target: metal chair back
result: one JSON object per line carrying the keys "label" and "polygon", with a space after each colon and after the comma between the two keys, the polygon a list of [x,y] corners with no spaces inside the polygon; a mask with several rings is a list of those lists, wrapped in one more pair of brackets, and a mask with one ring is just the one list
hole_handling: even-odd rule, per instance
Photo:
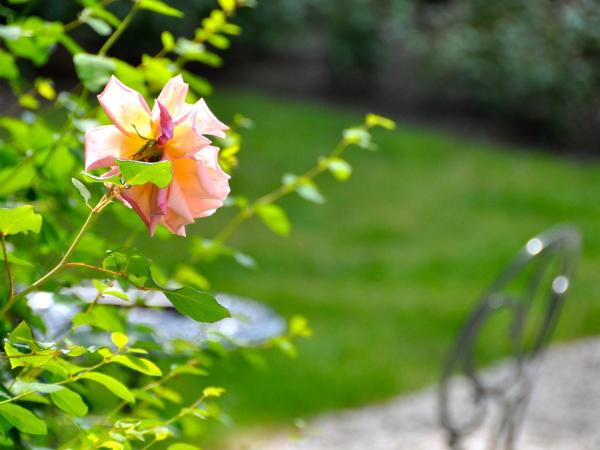
{"label": "metal chair back", "polygon": [[[514,450],[518,432],[522,424],[529,396],[535,380],[535,369],[551,337],[573,278],[580,255],[581,240],[579,232],[572,226],[563,226],[551,230],[529,240],[512,262],[483,295],[461,331],[443,366],[439,395],[439,415],[440,423],[447,433],[447,443],[452,450],[464,449],[465,441],[473,434],[483,429],[488,441],[485,448],[491,450]],[[478,367],[477,352],[480,347],[483,331],[500,313],[507,316],[508,328],[503,339],[508,358],[499,371],[488,372]]]}

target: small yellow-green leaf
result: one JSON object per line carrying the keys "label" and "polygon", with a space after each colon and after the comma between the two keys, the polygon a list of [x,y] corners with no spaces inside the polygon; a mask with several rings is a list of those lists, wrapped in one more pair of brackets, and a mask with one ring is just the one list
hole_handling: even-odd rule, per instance
{"label": "small yellow-green leaf", "polygon": [[203,396],[207,397],[220,397],[225,391],[225,389],[221,387],[214,387],[210,386],[212,387],[206,387],[203,391]]}
{"label": "small yellow-green leaf", "polygon": [[166,51],[170,51],[174,49],[175,47],[175,41],[174,37],[171,33],[167,31],[163,31],[161,34],[161,39],[163,46]]}
{"label": "small yellow-green leaf", "polygon": [[388,118],[375,114],[370,113],[366,115],[365,122],[366,126],[370,128],[377,126],[384,128],[388,130],[393,130],[397,127],[394,121]]}
{"label": "small yellow-green leaf", "polygon": [[52,80],[38,78],[35,82],[35,86],[38,94],[42,97],[48,100],[53,100],[56,96],[56,92],[53,86]]}
{"label": "small yellow-green leaf", "polygon": [[159,0],[139,0],[138,4],[140,8],[152,11],[160,14],[179,18],[183,17],[183,12],[177,9],[170,6],[164,2]]}
{"label": "small yellow-green leaf", "polygon": [[189,444],[185,443],[177,443],[170,445],[167,450],[202,450],[201,448],[194,445]]}
{"label": "small yellow-green leaf", "polygon": [[129,339],[128,338],[124,333],[118,332],[113,332],[111,335],[111,339],[114,344],[119,350],[123,348],[123,347],[127,345]]}
{"label": "small yellow-green leaf", "polygon": [[112,362],[118,363],[132,369],[150,376],[161,376],[162,372],[158,366],[149,360],[131,355],[117,355],[112,358]]}
{"label": "small yellow-green leaf", "polygon": [[277,234],[284,236],[290,235],[291,225],[285,211],[280,207],[274,204],[263,204],[261,205],[257,205],[255,209],[256,213],[267,227]]}

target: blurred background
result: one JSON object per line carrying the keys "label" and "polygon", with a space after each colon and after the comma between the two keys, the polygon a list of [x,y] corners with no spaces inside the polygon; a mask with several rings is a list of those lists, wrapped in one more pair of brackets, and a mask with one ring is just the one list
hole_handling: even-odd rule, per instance
{"label": "blurred background", "polygon": [[[244,146],[232,182],[233,190],[257,196],[277,187],[282,173],[304,170],[335,145],[341,129],[361,121],[364,112],[377,112],[398,119],[398,131],[376,135],[379,153],[352,150],[347,156],[355,171],[345,184],[326,178],[319,183],[328,200],[324,206],[310,205],[295,197],[281,201],[294,225],[290,238],[275,237],[259,223],[252,222],[234,237],[233,244],[257,260],[258,269],[247,269],[225,260],[202,268],[214,288],[264,301],[282,315],[304,314],[314,330],[314,337],[299,344],[299,355],[292,360],[273,350],[261,355],[240,353],[225,355],[212,376],[230,393],[223,400],[239,427],[301,426],[303,420],[323,412],[375,402],[437,381],[442,357],[476,299],[524,241],[557,223],[574,222],[584,234],[584,255],[575,288],[557,334],[562,340],[600,333],[600,169],[597,158],[600,153],[600,7],[596,0],[261,0],[256,7],[241,10],[235,20],[244,30],[212,68],[190,66],[191,71],[211,82],[204,87],[208,104],[226,122],[239,112],[254,120],[254,128],[244,132]],[[214,3],[208,0],[174,0],[169,3],[187,12],[182,20],[141,13],[114,51],[137,62],[141,53],[158,51],[162,29],[190,34]],[[178,239],[167,244],[174,250],[165,255],[160,241],[141,237],[135,243],[163,263],[178,263],[177,250],[191,241]],[[70,1],[37,2],[41,14],[47,19],[73,17],[78,7]],[[225,209],[212,218],[198,222],[191,230],[195,236],[210,236],[234,213]],[[72,83],[60,74],[73,74],[69,56],[58,54],[48,69],[57,82]],[[77,38],[90,48],[103,39],[82,27]]]}

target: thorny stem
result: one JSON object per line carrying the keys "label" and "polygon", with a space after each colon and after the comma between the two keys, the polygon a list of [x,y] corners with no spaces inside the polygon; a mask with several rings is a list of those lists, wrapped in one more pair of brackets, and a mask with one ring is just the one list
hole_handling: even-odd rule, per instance
{"label": "thorny stem", "polygon": [[14,284],[12,272],[10,266],[8,259],[8,254],[5,235],[4,233],[0,233],[1,242],[4,261],[7,275],[8,279],[9,287],[7,299],[7,303],[13,295],[14,291]]}

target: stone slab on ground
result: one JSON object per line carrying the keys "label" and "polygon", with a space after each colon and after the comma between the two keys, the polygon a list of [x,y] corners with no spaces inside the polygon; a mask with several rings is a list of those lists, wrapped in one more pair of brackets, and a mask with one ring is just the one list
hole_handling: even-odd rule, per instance
{"label": "stone slab on ground", "polygon": [[[540,368],[517,446],[521,450],[600,450],[600,339],[590,339],[553,347],[548,351]],[[309,422],[300,436],[292,439],[290,433],[284,433],[259,441],[237,443],[234,449],[256,450],[445,450],[444,435],[437,422],[437,389],[433,387],[411,395],[398,397],[388,402],[359,409],[328,414]],[[485,430],[471,438],[465,449],[486,450]]]}

